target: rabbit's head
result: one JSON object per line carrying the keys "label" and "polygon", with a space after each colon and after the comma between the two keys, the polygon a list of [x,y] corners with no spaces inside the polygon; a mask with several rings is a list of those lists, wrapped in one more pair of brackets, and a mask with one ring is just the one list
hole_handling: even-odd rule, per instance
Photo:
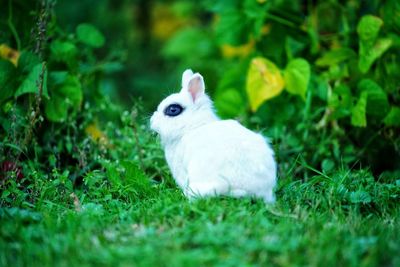
{"label": "rabbit's head", "polygon": [[189,69],[182,74],[182,88],[180,92],[171,95],[166,98],[159,104],[157,109],[152,116],[150,122],[151,129],[159,134],[163,145],[167,145],[179,139],[187,132],[209,122],[217,119],[217,118],[213,110],[212,102],[209,97],[205,94],[205,86],[203,78],[199,73],[194,73]]}

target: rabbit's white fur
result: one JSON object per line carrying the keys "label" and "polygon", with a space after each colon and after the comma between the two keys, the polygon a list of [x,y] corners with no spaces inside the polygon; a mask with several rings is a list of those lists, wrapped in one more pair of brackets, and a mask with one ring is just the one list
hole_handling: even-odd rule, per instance
{"label": "rabbit's white fur", "polygon": [[[268,203],[274,202],[275,198],[273,190],[276,184],[276,165],[273,152],[265,138],[260,134],[250,131],[234,120],[220,120],[215,114],[211,100],[204,92],[205,88],[202,76],[198,73],[194,74],[191,70],[186,70],[182,76],[182,90],[178,93],[169,96],[161,102],[151,118],[151,129],[157,132],[160,136],[162,145],[164,149],[167,162],[174,178],[185,194],[189,198],[219,195],[228,195],[236,197],[253,196],[261,198]],[[178,104],[185,108],[180,115],[173,117],[166,116],[163,111],[171,104]]]}

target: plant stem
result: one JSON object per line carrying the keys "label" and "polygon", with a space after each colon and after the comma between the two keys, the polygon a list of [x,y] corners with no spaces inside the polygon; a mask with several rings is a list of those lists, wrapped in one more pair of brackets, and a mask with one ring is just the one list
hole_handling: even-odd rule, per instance
{"label": "plant stem", "polygon": [[44,83],[44,77],[46,70],[46,62],[42,62],[42,69],[37,81],[38,92],[36,96],[36,100],[35,102],[36,106],[34,111],[30,118],[30,123],[26,131],[24,143],[25,147],[31,140],[33,129],[40,115],[40,106],[42,98],[43,89]]}
{"label": "plant stem", "polygon": [[266,18],[272,19],[271,20],[279,23],[292,28],[296,28],[296,29],[298,28],[296,24],[290,21],[275,15],[268,13],[266,16]]}
{"label": "plant stem", "polygon": [[9,0],[9,15],[8,20],[7,22],[11,32],[12,32],[13,35],[16,42],[18,52],[21,48],[21,42],[15,27],[12,21],[12,2],[13,1]]}

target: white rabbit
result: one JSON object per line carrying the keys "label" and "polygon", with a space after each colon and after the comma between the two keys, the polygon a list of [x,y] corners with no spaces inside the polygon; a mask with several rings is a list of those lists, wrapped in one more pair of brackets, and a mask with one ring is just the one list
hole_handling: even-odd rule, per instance
{"label": "white rabbit", "polygon": [[193,74],[192,70],[186,70],[182,76],[182,88],[180,92],[169,96],[161,102],[151,118],[151,129],[159,134],[165,153],[166,159],[175,180],[188,198],[222,195],[227,195],[236,197],[251,196],[261,198],[267,203],[272,203],[275,199],[273,190],[276,184],[276,165],[273,151],[263,136],[247,129],[235,120],[220,120],[214,112],[212,102],[205,92],[203,77],[198,73]]}

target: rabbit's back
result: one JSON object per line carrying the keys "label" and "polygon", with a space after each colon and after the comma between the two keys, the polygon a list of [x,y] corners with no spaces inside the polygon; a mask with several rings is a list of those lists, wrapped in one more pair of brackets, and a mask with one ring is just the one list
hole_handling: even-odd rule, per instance
{"label": "rabbit's back", "polygon": [[262,136],[247,129],[234,120],[219,120],[202,126],[186,134],[182,139],[180,144],[176,147],[181,150],[178,154],[183,157],[175,160],[184,170],[178,180],[185,181],[190,184],[199,183],[204,183],[210,185],[215,185],[219,194],[228,193],[223,191],[230,191],[239,190],[243,195],[250,194],[267,194],[263,191],[267,191],[272,195],[272,189],[275,185],[276,169],[275,162],[273,158],[273,152],[266,141]]}

